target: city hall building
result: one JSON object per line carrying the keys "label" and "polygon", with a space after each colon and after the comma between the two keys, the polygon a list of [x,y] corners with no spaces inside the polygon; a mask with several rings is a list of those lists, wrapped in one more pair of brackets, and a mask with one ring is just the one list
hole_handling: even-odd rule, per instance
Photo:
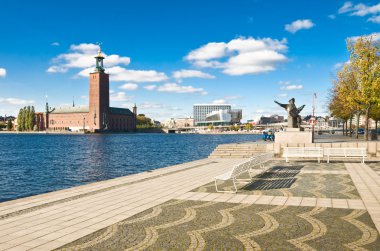
{"label": "city hall building", "polygon": [[39,130],[56,131],[87,131],[94,132],[117,131],[132,131],[136,129],[136,123],[137,109],[136,104],[133,108],[133,112],[125,108],[110,107],[109,102],[109,74],[105,73],[105,70],[103,66],[103,57],[100,49],[96,58],[96,66],[93,72],[89,74],[89,106],[76,106],[64,107],[50,108],[47,102],[46,105],[46,110],[42,113],[36,113],[36,122]]}

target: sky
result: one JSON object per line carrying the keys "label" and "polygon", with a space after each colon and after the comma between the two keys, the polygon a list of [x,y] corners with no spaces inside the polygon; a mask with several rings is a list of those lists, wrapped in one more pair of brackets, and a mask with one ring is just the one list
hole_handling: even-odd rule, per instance
{"label": "sky", "polygon": [[243,121],[273,114],[286,115],[285,110],[275,104],[274,100],[285,103],[294,96],[297,106],[306,105],[301,115],[312,114],[313,93],[316,93],[316,115],[328,115],[327,104],[334,77],[342,65],[350,59],[345,45],[348,38],[373,34],[376,39],[380,39],[380,1],[287,0],[118,0],[100,1],[96,0],[34,1],[2,0],[0,20],[0,115],[17,115],[19,109],[28,105],[34,105],[37,111],[44,111],[46,96],[51,107],[70,105],[74,101],[76,105],[88,105],[89,78],[87,74],[93,70],[99,45],[106,57],[104,61],[106,72],[110,74],[111,106],[131,108],[135,102],[139,112],[161,122],[166,119],[192,116],[193,104],[227,103],[243,111]]}

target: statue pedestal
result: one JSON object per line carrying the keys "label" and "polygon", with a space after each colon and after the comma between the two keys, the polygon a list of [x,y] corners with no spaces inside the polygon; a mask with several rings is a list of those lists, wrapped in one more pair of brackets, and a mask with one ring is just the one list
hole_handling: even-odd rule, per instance
{"label": "statue pedestal", "polygon": [[303,128],[286,128],[285,131],[288,132],[298,132],[303,131]]}
{"label": "statue pedestal", "polygon": [[313,143],[313,141],[312,132],[306,131],[301,131],[300,128],[287,128],[287,130],[283,132],[276,132],[275,135],[275,142],[278,143]]}

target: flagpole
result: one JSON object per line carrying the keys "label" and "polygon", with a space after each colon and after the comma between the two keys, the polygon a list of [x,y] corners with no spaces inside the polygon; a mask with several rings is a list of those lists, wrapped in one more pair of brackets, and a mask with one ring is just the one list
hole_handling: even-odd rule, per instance
{"label": "flagpole", "polygon": [[312,123],[312,141],[314,144],[314,133],[315,129],[314,127],[315,123],[313,122],[316,122],[315,113],[315,101],[316,93],[313,94],[313,99],[312,114],[313,118]]}

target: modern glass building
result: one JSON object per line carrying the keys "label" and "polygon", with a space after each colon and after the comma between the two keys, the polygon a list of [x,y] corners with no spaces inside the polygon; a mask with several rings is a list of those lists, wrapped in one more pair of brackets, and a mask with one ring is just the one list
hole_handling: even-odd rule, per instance
{"label": "modern glass building", "polygon": [[222,110],[231,110],[231,105],[229,104],[194,104],[193,107],[193,113],[194,121],[194,125],[197,125],[201,122],[205,122],[206,120],[206,116],[212,112]]}
{"label": "modern glass building", "polygon": [[215,125],[228,125],[236,123],[240,123],[242,116],[242,110],[238,109],[231,110],[231,104],[196,104],[193,106],[194,126],[205,126],[210,124]]}

